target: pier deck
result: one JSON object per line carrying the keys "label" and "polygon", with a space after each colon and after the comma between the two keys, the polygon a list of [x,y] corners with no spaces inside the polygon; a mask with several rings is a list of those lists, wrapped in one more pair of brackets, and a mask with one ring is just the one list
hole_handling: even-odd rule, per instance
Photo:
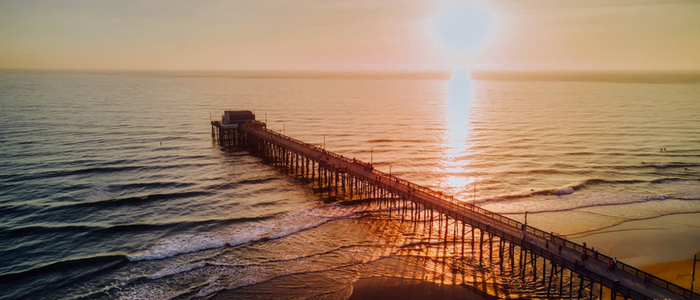
{"label": "pier deck", "polygon": [[[607,267],[612,262],[612,258],[593,251],[564,238],[521,223],[517,221],[464,202],[458,201],[452,197],[375,169],[369,164],[340,155],[267,129],[265,123],[254,121],[236,129],[236,145],[245,147],[254,154],[282,151],[282,155],[273,152],[290,166],[299,168],[309,176],[309,162],[313,173],[315,164],[318,169],[318,179],[321,180],[321,172],[329,172],[334,175],[327,179],[330,187],[334,178],[336,190],[340,179],[344,191],[347,178],[369,184],[375,189],[379,189],[453,219],[456,233],[457,221],[509,242],[532,254],[545,259],[562,270],[567,269],[590,282],[589,292],[593,293],[593,283],[599,284],[602,296],[605,286],[613,297],[622,297],[629,299],[700,299],[700,295],[620,262],[612,272]],[[213,137],[224,136],[220,132],[214,133],[221,123],[212,122]],[[587,262],[582,262],[584,255],[587,255]],[[220,145],[231,145],[220,141]]]}

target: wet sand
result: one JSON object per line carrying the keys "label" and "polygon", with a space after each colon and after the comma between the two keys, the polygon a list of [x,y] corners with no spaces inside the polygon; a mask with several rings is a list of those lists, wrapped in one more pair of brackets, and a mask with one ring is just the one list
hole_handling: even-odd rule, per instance
{"label": "wet sand", "polygon": [[395,299],[400,300],[454,299],[487,300],[499,299],[482,292],[473,287],[460,285],[441,285],[434,283],[417,280],[392,277],[374,277],[372,278],[364,278],[359,280],[353,284],[353,291],[350,300],[372,300],[376,299],[389,300]]}

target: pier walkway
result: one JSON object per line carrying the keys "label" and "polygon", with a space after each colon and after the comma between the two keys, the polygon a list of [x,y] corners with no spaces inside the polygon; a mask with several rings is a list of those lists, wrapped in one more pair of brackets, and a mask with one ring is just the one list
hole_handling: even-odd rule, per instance
{"label": "pier walkway", "polygon": [[[234,146],[243,147],[255,155],[266,157],[299,171],[303,175],[319,182],[325,188],[353,192],[359,181],[364,186],[399,198],[425,210],[430,210],[454,220],[454,235],[458,232],[457,223],[474,228],[513,244],[533,257],[541,257],[551,265],[550,275],[558,268],[561,273],[565,268],[571,272],[571,277],[578,276],[580,285],[578,297],[582,297],[581,292],[587,284],[588,299],[593,298],[594,290],[598,298],[605,294],[603,288],[611,295],[611,299],[687,299],[700,300],[700,294],[696,293],[618,261],[613,271],[608,268],[613,259],[557,235],[541,230],[479,207],[456,200],[452,197],[375,169],[370,164],[327,151],[320,147],[297,140],[266,128],[266,123],[255,121],[227,130],[219,121],[212,121],[212,136],[222,146]],[[547,277],[546,264],[541,272],[543,277]],[[537,274],[537,262],[535,258],[532,266]],[[594,289],[595,283],[599,287]],[[462,235],[466,234],[463,228]],[[223,132],[232,130],[236,132]]]}

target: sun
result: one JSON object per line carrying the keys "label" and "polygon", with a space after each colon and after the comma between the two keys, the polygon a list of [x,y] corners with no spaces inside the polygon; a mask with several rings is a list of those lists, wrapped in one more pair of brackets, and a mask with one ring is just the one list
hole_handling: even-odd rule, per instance
{"label": "sun", "polygon": [[451,54],[456,55],[470,55],[488,40],[493,33],[495,18],[495,14],[478,3],[472,1],[460,0],[447,2],[444,6],[431,21],[430,24],[433,34],[440,45]]}

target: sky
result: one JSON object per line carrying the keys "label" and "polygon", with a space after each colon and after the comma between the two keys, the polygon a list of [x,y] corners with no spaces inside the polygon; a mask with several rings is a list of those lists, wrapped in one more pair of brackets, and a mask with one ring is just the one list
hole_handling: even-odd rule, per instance
{"label": "sky", "polygon": [[263,70],[316,71],[420,71],[472,69],[501,70],[700,70],[700,1],[690,0],[324,0],[0,0],[0,69],[143,70]]}

